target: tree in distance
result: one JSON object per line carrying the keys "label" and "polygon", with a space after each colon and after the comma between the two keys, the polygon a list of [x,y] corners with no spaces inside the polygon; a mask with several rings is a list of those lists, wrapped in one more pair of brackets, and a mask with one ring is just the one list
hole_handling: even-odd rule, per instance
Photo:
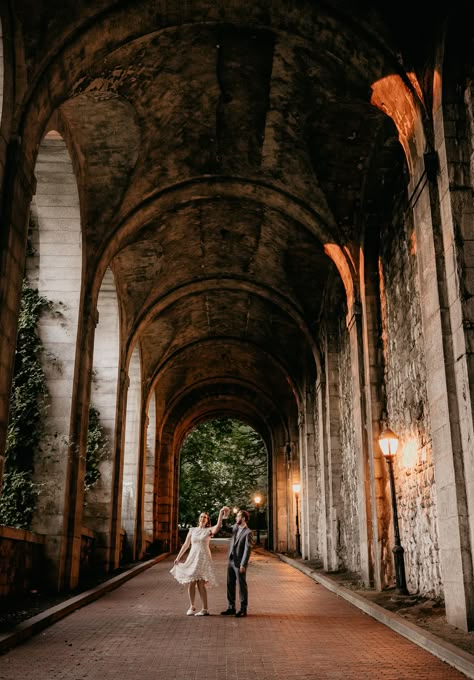
{"label": "tree in distance", "polygon": [[179,525],[183,527],[194,526],[200,513],[205,510],[215,522],[219,509],[224,505],[248,509],[253,505],[253,496],[257,491],[263,498],[267,498],[267,453],[265,445],[259,434],[249,426],[239,421],[227,417],[208,421],[196,427],[185,439],[181,451],[179,512]]}

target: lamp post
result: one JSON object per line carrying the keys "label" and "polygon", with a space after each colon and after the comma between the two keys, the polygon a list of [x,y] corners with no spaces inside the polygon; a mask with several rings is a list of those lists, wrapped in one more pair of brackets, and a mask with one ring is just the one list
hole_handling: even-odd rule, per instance
{"label": "lamp post", "polygon": [[259,506],[262,500],[262,499],[260,495],[256,495],[254,498],[254,502],[256,507],[256,544],[260,546],[260,521],[259,519],[260,515],[260,511]]}
{"label": "lamp post", "polygon": [[378,439],[380,447],[388,465],[390,482],[393,520],[394,530],[394,545],[393,550],[397,592],[402,595],[408,595],[406,580],[404,560],[404,550],[401,544],[399,531],[397,503],[396,497],[393,466],[393,459],[398,448],[399,438],[391,429],[387,428],[379,435]]}
{"label": "lamp post", "polygon": [[301,553],[301,546],[299,524],[299,494],[302,486],[298,483],[292,484],[293,492],[295,493],[296,507],[296,552],[300,557]]}

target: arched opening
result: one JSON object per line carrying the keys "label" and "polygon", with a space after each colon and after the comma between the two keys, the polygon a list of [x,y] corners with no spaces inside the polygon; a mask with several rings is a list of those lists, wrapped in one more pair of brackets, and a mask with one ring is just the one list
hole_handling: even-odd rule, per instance
{"label": "arched opening", "polygon": [[135,558],[135,541],[137,529],[138,472],[140,428],[141,378],[139,349],[136,345],[131,357],[128,374],[129,382],[127,394],[123,463],[122,503],[122,528],[125,532],[123,548],[123,560],[128,561]]}
{"label": "arched opening", "polygon": [[146,438],[145,471],[144,514],[144,535],[146,544],[151,544],[153,541],[153,518],[154,496],[154,488],[156,457],[157,436],[156,427],[156,401],[154,391],[149,401],[147,421]]}
{"label": "arched opening", "polygon": [[213,522],[217,519],[219,509],[226,504],[231,508],[230,524],[237,509],[246,509],[250,515],[249,525],[255,532],[257,540],[263,540],[267,535],[267,512],[269,508],[269,471],[267,450],[264,441],[253,427],[235,418],[224,417],[210,419],[200,423],[188,433],[181,447],[180,455],[178,522],[181,539],[190,526],[196,525],[200,512],[205,511],[209,513]]}
{"label": "arched opening", "polygon": [[30,285],[49,301],[50,310],[40,318],[38,331],[44,347],[43,363],[46,381],[48,407],[44,417],[41,447],[34,460],[34,479],[42,488],[32,525],[33,529],[48,536],[47,553],[53,564],[59,565],[65,512],[65,491],[67,474],[72,395],[82,271],[81,221],[77,184],[70,156],[64,140],[58,132],[52,130],[46,134],[39,149],[35,170],[37,190],[31,206],[30,219],[30,233],[31,255],[27,258],[26,275]]}
{"label": "arched opening", "polygon": [[[88,447],[86,467],[86,483],[88,472],[92,472],[90,482],[85,486],[83,521],[85,527],[94,532],[95,546],[92,567],[101,569],[107,560],[107,549],[110,544],[110,537],[113,495],[113,462],[111,456],[115,434],[115,425],[117,397],[119,351],[119,320],[117,294],[112,270],[108,269],[103,279],[97,302],[98,322],[95,334],[93,368],[89,424],[89,439],[93,439]],[[94,433],[91,427],[95,427],[98,432]]]}

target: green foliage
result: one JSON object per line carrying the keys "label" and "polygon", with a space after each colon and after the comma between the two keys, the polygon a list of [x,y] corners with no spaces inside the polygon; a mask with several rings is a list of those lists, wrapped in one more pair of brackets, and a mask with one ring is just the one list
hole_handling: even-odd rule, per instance
{"label": "green foliage", "polygon": [[181,449],[180,495],[179,508],[179,522],[183,525],[195,525],[198,516],[201,511],[206,511],[215,517],[224,504],[248,509],[252,504],[252,495],[258,490],[265,498],[267,494],[267,455],[265,446],[259,435],[250,427],[240,422],[227,418],[209,421],[197,427],[188,435]]}
{"label": "green foliage", "polygon": [[8,526],[23,529],[29,529],[31,525],[34,510],[39,492],[39,485],[34,483],[31,479],[31,472],[13,470],[4,473],[2,494],[0,498],[0,525]]}
{"label": "green foliage", "polygon": [[30,527],[33,513],[40,487],[31,480],[35,452],[39,449],[39,445],[42,433],[42,422],[46,407],[46,385],[41,360],[43,346],[37,332],[38,321],[42,312],[52,305],[35,290],[31,288],[25,278],[23,285],[18,327],[17,343],[10,404],[10,414],[7,432],[7,442],[5,458],[5,471],[0,499],[0,524],[26,529]]}
{"label": "green foliage", "polygon": [[24,280],[23,284],[15,359],[10,405],[10,414],[7,435],[6,460],[6,470],[14,469],[25,471],[32,471],[34,453],[38,448],[42,432],[42,421],[46,406],[46,385],[41,360],[43,346],[37,332],[37,326],[41,314],[51,304]]}
{"label": "green foliage", "polygon": [[108,441],[100,420],[100,412],[91,404],[89,410],[89,416],[87,442],[86,463],[86,469],[84,483],[84,487],[85,491],[90,491],[99,480],[101,475],[100,470],[100,463],[107,457],[108,451]]}

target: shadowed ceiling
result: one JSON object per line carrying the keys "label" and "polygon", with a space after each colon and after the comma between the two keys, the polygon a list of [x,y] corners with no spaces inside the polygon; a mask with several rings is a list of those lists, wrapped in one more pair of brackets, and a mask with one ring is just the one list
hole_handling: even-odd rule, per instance
{"label": "shadowed ceiling", "polygon": [[[317,374],[318,325],[328,286],[339,285],[336,267],[323,250],[326,243],[347,246],[347,252],[357,253],[362,230],[389,215],[394,186],[403,191],[403,156],[393,122],[370,102],[374,82],[402,71],[396,21],[376,9],[377,3],[309,2],[146,2],[96,2],[17,0],[14,4],[17,31],[21,33],[27,81],[22,112],[24,125],[40,138],[47,128],[47,106],[54,108],[73,153],[79,181],[87,262],[86,283],[93,289],[108,266],[113,270],[128,347],[140,347],[145,385],[157,387],[157,409],[161,418],[198,417],[200,405],[212,400],[215,411],[233,411],[271,425],[272,418],[283,420],[296,412],[298,395]],[[343,306],[331,312],[344,319]]]}

